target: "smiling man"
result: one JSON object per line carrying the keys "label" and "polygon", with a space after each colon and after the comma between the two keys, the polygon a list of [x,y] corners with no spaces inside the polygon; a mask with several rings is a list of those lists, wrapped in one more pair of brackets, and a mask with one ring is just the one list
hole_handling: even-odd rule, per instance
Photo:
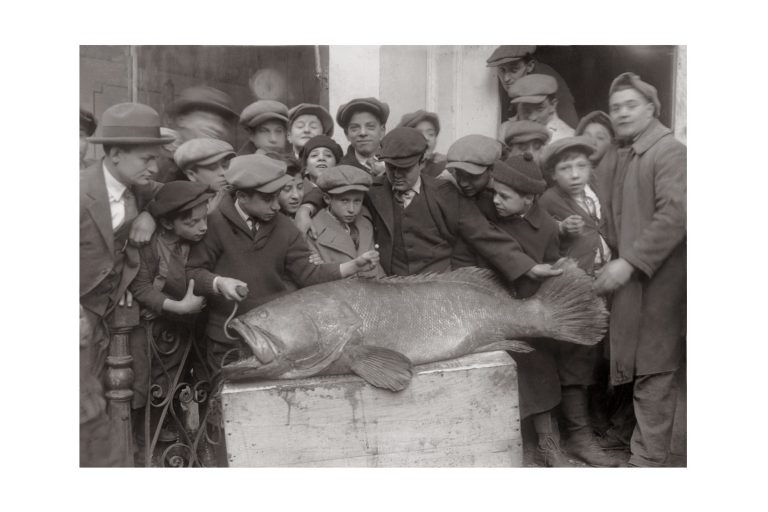
{"label": "smiling man", "polygon": [[375,98],[358,98],[340,106],[336,117],[338,124],[342,127],[350,145],[347,152],[339,163],[358,167],[366,171],[373,176],[377,176],[383,173],[383,165],[376,161],[375,155],[386,132],[386,124],[390,112],[388,104],[380,101]]}

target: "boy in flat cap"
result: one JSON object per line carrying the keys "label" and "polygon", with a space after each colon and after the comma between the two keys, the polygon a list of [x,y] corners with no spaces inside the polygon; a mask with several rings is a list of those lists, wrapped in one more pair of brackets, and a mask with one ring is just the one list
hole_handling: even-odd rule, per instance
{"label": "boy in flat cap", "polygon": [[87,138],[93,135],[97,127],[97,123],[92,113],[80,107],[80,157],[80,169],[81,171],[94,163],[94,161],[85,159],[85,157],[88,147],[88,143]]}
{"label": "boy in flat cap", "polygon": [[196,138],[206,137],[225,141],[229,139],[232,126],[239,116],[233,109],[231,97],[227,93],[208,86],[194,86],[183,90],[176,101],[170,106],[169,111],[182,142]]}
{"label": "boy in flat cap", "polygon": [[496,48],[492,54],[487,60],[487,67],[496,67],[500,88],[504,90],[502,105],[503,119],[512,118],[516,113],[515,105],[509,103],[509,90],[518,79],[530,74],[543,74],[553,77],[557,82],[557,110],[559,117],[572,126],[578,122],[578,117],[574,105],[574,99],[568,86],[560,74],[551,67],[537,60],[533,55],[537,47],[533,45],[504,45]]}
{"label": "boy in flat cap", "polygon": [[427,140],[428,144],[427,150],[425,154],[426,161],[422,173],[432,177],[436,177],[442,173],[445,168],[446,160],[446,156],[435,151],[437,140],[440,130],[440,122],[437,114],[423,110],[417,110],[417,111],[403,115],[398,126],[412,127],[420,131]]}
{"label": "boy in flat cap", "polygon": [[297,159],[301,159],[301,150],[310,139],[318,135],[332,136],[334,131],[334,124],[333,119],[328,111],[321,105],[302,103],[288,110],[288,140],[291,144],[293,149],[293,154]]}
{"label": "boy in flat cap", "polygon": [[629,464],[635,466],[661,466],[667,463],[676,405],[675,374],[679,367],[684,345],[684,304],[686,293],[686,192],[687,150],[658,119],[660,104],[656,88],[633,73],[623,73],[614,80],[609,91],[609,113],[619,143],[609,147],[597,170],[600,189],[606,191],[603,207],[606,215],[608,242],[616,257],[597,274],[595,288],[599,293],[612,294],[610,328],[611,384],[633,383],[634,410],[637,422],[630,442],[631,456]]}
{"label": "boy in flat cap", "polygon": [[381,140],[386,131],[386,124],[390,112],[388,104],[380,101],[375,98],[357,98],[339,107],[336,118],[337,122],[342,128],[350,144],[347,152],[342,159],[340,163],[359,167],[373,176],[378,176],[384,172],[383,165],[375,159],[375,155],[379,149]]}
{"label": "boy in flat cap", "polygon": [[[317,184],[323,195],[323,199],[327,206],[313,218],[312,223],[316,238],[307,238],[308,245],[327,263],[341,263],[346,262],[374,249],[373,227],[370,218],[370,214],[363,205],[364,197],[372,182],[370,175],[357,167],[342,164],[326,170],[318,179]],[[385,275],[381,266],[377,264],[374,270],[358,273],[364,277],[381,277]]]}
{"label": "boy in flat cap", "polygon": [[550,133],[546,126],[539,123],[527,120],[515,121],[517,120],[511,120],[502,124],[501,129],[502,133],[501,138],[507,148],[506,154],[502,155],[502,160],[512,156],[522,156],[527,153],[531,155],[534,161],[537,165],[541,165],[541,156],[543,149],[550,140]]}
{"label": "boy in flat cap", "polygon": [[215,210],[224,195],[228,193],[229,189],[225,176],[225,172],[229,165],[229,161],[235,156],[234,148],[227,142],[221,140],[209,138],[196,138],[187,141],[180,145],[173,155],[174,161],[190,182],[198,183],[210,187],[216,194],[208,203],[209,212]]}
{"label": "boy in flat cap", "polygon": [[509,92],[511,101],[517,108],[516,120],[529,120],[546,126],[550,133],[550,142],[574,135],[574,130],[558,117],[556,110],[557,102],[556,94],[557,90],[557,82],[552,76],[539,74],[529,74],[518,80],[510,87]]}
{"label": "boy in flat cap", "polygon": [[286,149],[289,111],[283,103],[272,100],[258,100],[244,108],[240,116],[240,123],[248,133],[249,141],[238,151],[238,155],[244,155],[256,153],[261,154],[268,152],[284,153]]}
{"label": "boy in flat cap", "polygon": [[593,166],[597,166],[607,151],[608,147],[612,144],[615,138],[615,133],[609,116],[605,112],[599,111],[593,111],[583,117],[579,122],[575,131],[575,135],[579,136],[583,135],[588,137],[592,140],[595,150],[590,156]]}

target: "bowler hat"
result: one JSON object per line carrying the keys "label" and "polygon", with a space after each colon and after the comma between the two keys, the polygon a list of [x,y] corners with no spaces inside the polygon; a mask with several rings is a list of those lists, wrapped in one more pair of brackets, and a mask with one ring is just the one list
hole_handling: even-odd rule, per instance
{"label": "bowler hat", "polygon": [[245,128],[252,129],[265,122],[272,119],[276,119],[282,121],[287,124],[289,119],[288,109],[283,103],[273,100],[258,100],[245,107],[240,116],[240,122]]}
{"label": "bowler hat", "polygon": [[428,145],[427,141],[421,132],[413,128],[407,127],[398,127],[387,134],[381,141],[381,147],[379,155],[380,159],[397,167],[404,168],[410,167],[419,162],[426,150]]}
{"label": "bowler hat", "polygon": [[185,170],[190,167],[196,165],[208,165],[219,161],[229,156],[235,157],[234,148],[227,142],[211,138],[195,138],[187,141],[180,145],[174,154],[174,160],[181,170]]}
{"label": "bowler hat", "polygon": [[96,136],[87,138],[90,143],[116,145],[162,145],[174,141],[173,136],[162,136],[160,130],[160,118],[157,112],[149,106],[137,103],[120,103],[110,107],[102,114],[100,126],[98,127]]}
{"label": "bowler hat", "polygon": [[534,53],[536,49],[536,45],[504,45],[496,48],[489,58],[487,60],[487,67],[494,67],[523,58]]}
{"label": "bowler hat", "polygon": [[181,115],[194,110],[212,111],[230,120],[234,120],[238,118],[237,114],[233,109],[231,97],[226,93],[212,87],[206,86],[196,86],[183,89],[177,100],[173,103],[169,109],[170,115],[174,117]]}
{"label": "bowler hat", "polygon": [[343,148],[331,138],[324,135],[317,135],[309,140],[302,149],[300,155],[303,165],[306,166],[307,159],[311,151],[316,148],[321,147],[329,149],[333,154],[337,163],[339,163],[343,157]]}
{"label": "bowler hat", "polygon": [[366,111],[375,115],[382,124],[386,124],[390,112],[388,104],[380,101],[372,97],[360,98],[354,99],[345,104],[343,104],[338,108],[336,119],[339,124],[345,131],[353,114],[360,111]]}
{"label": "bowler hat", "polygon": [[440,131],[440,123],[437,113],[429,112],[420,109],[414,112],[408,113],[402,116],[401,120],[398,126],[402,126],[415,128],[420,122],[425,121],[432,123],[435,128],[436,136]]}
{"label": "bowler hat", "polygon": [[315,115],[319,120],[323,128],[323,135],[332,136],[334,131],[334,122],[330,113],[323,107],[321,105],[305,103],[300,104],[295,106],[288,111],[288,123],[289,129],[297,118],[302,115]]}
{"label": "bowler hat", "polygon": [[542,164],[545,170],[549,171],[553,169],[557,163],[559,157],[569,151],[576,151],[584,153],[587,156],[591,155],[596,149],[592,139],[586,136],[581,135],[559,139],[546,146],[542,158]]}
{"label": "bowler hat", "polygon": [[207,185],[186,181],[172,181],[165,184],[156,195],[154,199],[147,205],[147,209],[152,216],[156,218],[165,216],[174,212],[187,210],[206,202],[215,194]]}
{"label": "bowler hat", "polygon": [[274,159],[262,154],[235,156],[230,162],[229,167],[225,173],[225,177],[228,183],[236,189],[255,189],[260,192],[267,193],[273,193],[279,190],[294,179],[286,174],[287,166],[285,162]]}
{"label": "bowler hat", "polygon": [[339,165],[326,170],[317,178],[317,186],[326,193],[333,194],[340,194],[351,190],[368,191],[372,183],[372,179],[369,173],[357,167],[349,165]]}
{"label": "bowler hat", "polygon": [[519,120],[517,121],[507,121],[502,126],[504,131],[503,136],[504,143],[508,145],[536,140],[539,140],[546,144],[551,136],[549,131],[546,126],[539,123],[527,120]]}
{"label": "bowler hat", "polygon": [[84,130],[87,136],[92,136],[97,128],[97,123],[94,116],[90,111],[86,110],[81,107],[80,110],[80,130]]}
{"label": "bowler hat", "polygon": [[474,175],[480,175],[501,156],[501,144],[496,140],[486,136],[480,135],[472,134],[463,137],[455,141],[449,148],[446,156],[447,160],[446,168],[454,168],[462,170]]}
{"label": "bowler hat", "polygon": [[614,93],[619,86],[627,86],[636,90],[646,98],[650,102],[654,104],[654,116],[659,117],[661,107],[656,88],[652,85],[641,80],[640,76],[631,72],[626,72],[621,74],[613,80],[609,90],[609,97]]}
{"label": "bowler hat", "polygon": [[596,123],[605,126],[612,138],[616,137],[610,117],[605,112],[599,111],[593,111],[584,116],[579,122],[574,133],[577,135],[582,135],[589,124]]}
{"label": "bowler hat", "polygon": [[541,172],[537,165],[534,163],[531,155],[526,154],[522,156],[514,156],[510,157],[505,161],[495,161],[491,175],[494,181],[506,185],[523,194],[540,194],[544,192],[546,188],[546,183],[542,177]]}
{"label": "bowler hat", "polygon": [[557,93],[557,82],[555,78],[551,76],[542,74],[529,74],[515,81],[510,88],[508,92],[511,99],[511,103],[542,103],[548,96]]}

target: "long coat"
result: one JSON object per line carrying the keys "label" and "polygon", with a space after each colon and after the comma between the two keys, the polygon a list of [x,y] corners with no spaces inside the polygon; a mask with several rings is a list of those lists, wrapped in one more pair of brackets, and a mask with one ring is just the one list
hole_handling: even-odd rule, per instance
{"label": "long coat", "polygon": [[610,329],[611,379],[615,385],[631,382],[634,376],[674,371],[678,368],[683,345],[682,332],[685,320],[683,308],[686,292],[686,177],[687,168],[686,147],[675,139],[671,131],[654,118],[644,132],[630,145],[620,148],[612,146],[600,163],[597,175],[605,198],[603,207],[606,214],[608,242],[612,249],[636,269],[630,281],[613,294]]}

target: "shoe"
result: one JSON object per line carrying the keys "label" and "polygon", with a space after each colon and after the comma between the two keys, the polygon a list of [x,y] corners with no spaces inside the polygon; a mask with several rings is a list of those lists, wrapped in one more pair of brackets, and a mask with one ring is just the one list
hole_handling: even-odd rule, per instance
{"label": "shoe", "polygon": [[568,452],[592,466],[599,467],[618,467],[620,461],[604,451],[599,445],[591,429],[587,428],[571,433],[568,442]]}
{"label": "shoe", "polygon": [[629,443],[624,441],[617,435],[613,429],[608,429],[603,436],[597,438],[597,443],[599,447],[605,450],[620,450],[625,449],[629,447]]}
{"label": "shoe", "polygon": [[566,454],[562,449],[557,441],[551,436],[541,436],[534,456],[534,460],[537,465],[547,467],[575,467],[567,458]]}

